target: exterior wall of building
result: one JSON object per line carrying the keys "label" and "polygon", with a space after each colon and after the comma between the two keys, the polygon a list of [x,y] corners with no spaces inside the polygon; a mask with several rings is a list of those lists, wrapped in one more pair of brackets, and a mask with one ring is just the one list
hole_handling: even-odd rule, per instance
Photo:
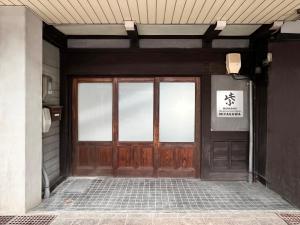
{"label": "exterior wall of building", "polygon": [[[65,166],[67,175],[72,175],[72,164],[71,157],[73,153],[72,142],[72,123],[70,120],[72,113],[72,79],[76,77],[92,76],[103,77],[123,77],[129,76],[133,77],[158,76],[192,76],[200,77],[201,103],[201,149],[202,158],[200,164],[201,168],[200,171],[202,179],[221,180],[246,180],[248,174],[244,166],[242,170],[228,171],[227,168],[219,172],[213,173],[212,168],[203,163],[204,160],[209,161],[208,156],[213,154],[211,152],[216,141],[224,143],[229,147],[228,141],[233,142],[238,142],[238,145],[232,145],[237,152],[242,149],[247,154],[248,146],[248,131],[228,132],[211,132],[211,75],[215,75],[226,74],[225,61],[225,57],[228,50],[220,49],[210,49],[201,48],[197,49],[92,49],[67,49],[62,52],[62,91],[64,91],[62,102],[63,103],[64,111],[63,126],[62,138],[64,147],[61,149],[66,157],[62,158],[62,162]],[[249,60],[248,49],[230,49],[242,53],[243,66],[241,72],[243,74],[249,74],[249,63],[245,63]],[[231,148],[226,148],[225,151],[230,152]]]}
{"label": "exterior wall of building", "polygon": [[[49,177],[50,185],[54,184],[60,176],[59,154],[60,138],[60,121],[53,121],[50,129],[48,133],[43,133],[43,164]],[[43,105],[59,105],[60,103],[60,54],[58,48],[45,41],[43,43],[43,74],[52,77],[52,86],[53,92],[51,95],[47,95],[43,101]]]}
{"label": "exterior wall of building", "polygon": [[10,7],[0,7],[0,60],[1,64],[0,71],[0,106],[0,122],[1,126],[0,133],[0,140],[1,144],[0,153],[1,157],[0,178],[1,182],[0,189],[0,212],[9,213],[23,213],[40,203],[41,199],[41,172],[42,150],[42,83],[42,22],[24,7]]}
{"label": "exterior wall of building", "polygon": [[270,50],[273,55],[273,60],[269,74],[267,116],[267,150],[266,173],[267,182],[268,186],[278,192],[285,198],[300,207],[300,166],[299,162],[300,156],[300,140],[299,136],[300,132],[300,106],[299,101],[300,91],[299,87],[300,81],[300,69],[299,58],[300,42],[279,42],[270,44]]}

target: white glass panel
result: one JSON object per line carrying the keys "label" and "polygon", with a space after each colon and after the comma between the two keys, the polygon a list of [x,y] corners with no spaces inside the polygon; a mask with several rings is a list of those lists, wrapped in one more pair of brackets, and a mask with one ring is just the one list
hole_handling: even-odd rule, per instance
{"label": "white glass panel", "polygon": [[119,141],[153,141],[153,83],[120,83],[119,86]]}
{"label": "white glass panel", "polygon": [[171,82],[161,82],[160,85],[160,105],[159,122],[160,120],[159,129],[159,136],[160,142],[194,142],[195,122],[195,84],[190,82],[191,83]]}
{"label": "white glass panel", "polygon": [[78,141],[112,141],[112,83],[80,83],[78,87]]}

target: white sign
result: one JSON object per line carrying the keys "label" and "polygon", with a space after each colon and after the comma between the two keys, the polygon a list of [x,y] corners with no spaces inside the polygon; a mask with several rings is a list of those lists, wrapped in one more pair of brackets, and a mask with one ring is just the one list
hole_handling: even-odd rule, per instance
{"label": "white sign", "polygon": [[224,91],[217,91],[217,117],[229,117],[238,118],[243,117],[243,91],[231,90],[228,90]]}

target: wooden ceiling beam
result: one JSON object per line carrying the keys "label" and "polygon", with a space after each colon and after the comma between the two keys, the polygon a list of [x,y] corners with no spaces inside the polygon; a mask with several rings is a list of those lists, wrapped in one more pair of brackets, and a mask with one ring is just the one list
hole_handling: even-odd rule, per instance
{"label": "wooden ceiling beam", "polygon": [[217,23],[210,25],[204,34],[202,39],[203,47],[206,48],[211,48],[212,46],[212,40],[218,38],[219,34],[221,33],[222,29],[216,29],[217,27]]}
{"label": "wooden ceiling beam", "polygon": [[[136,24],[133,25],[133,27],[129,28],[126,26],[126,20],[125,23],[125,27],[127,34],[128,38],[132,41],[130,41],[132,49],[133,48],[138,48],[139,46],[139,36]],[[133,21],[129,21],[129,23],[134,23]]]}
{"label": "wooden ceiling beam", "polygon": [[250,40],[265,39],[269,39],[271,37],[272,33],[276,32],[275,31],[270,29],[273,27],[273,23],[271,24],[264,24],[259,27],[255,32],[250,35]]}
{"label": "wooden ceiling beam", "polygon": [[47,41],[52,44],[61,49],[63,49],[67,48],[67,36],[55,28],[54,26],[43,23],[43,39]]}

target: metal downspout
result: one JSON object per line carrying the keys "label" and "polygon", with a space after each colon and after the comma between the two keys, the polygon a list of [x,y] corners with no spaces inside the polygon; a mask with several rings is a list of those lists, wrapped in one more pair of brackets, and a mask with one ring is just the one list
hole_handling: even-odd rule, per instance
{"label": "metal downspout", "polygon": [[253,182],[253,144],[254,140],[253,129],[253,82],[251,79],[249,82],[249,167],[248,182],[251,183]]}

